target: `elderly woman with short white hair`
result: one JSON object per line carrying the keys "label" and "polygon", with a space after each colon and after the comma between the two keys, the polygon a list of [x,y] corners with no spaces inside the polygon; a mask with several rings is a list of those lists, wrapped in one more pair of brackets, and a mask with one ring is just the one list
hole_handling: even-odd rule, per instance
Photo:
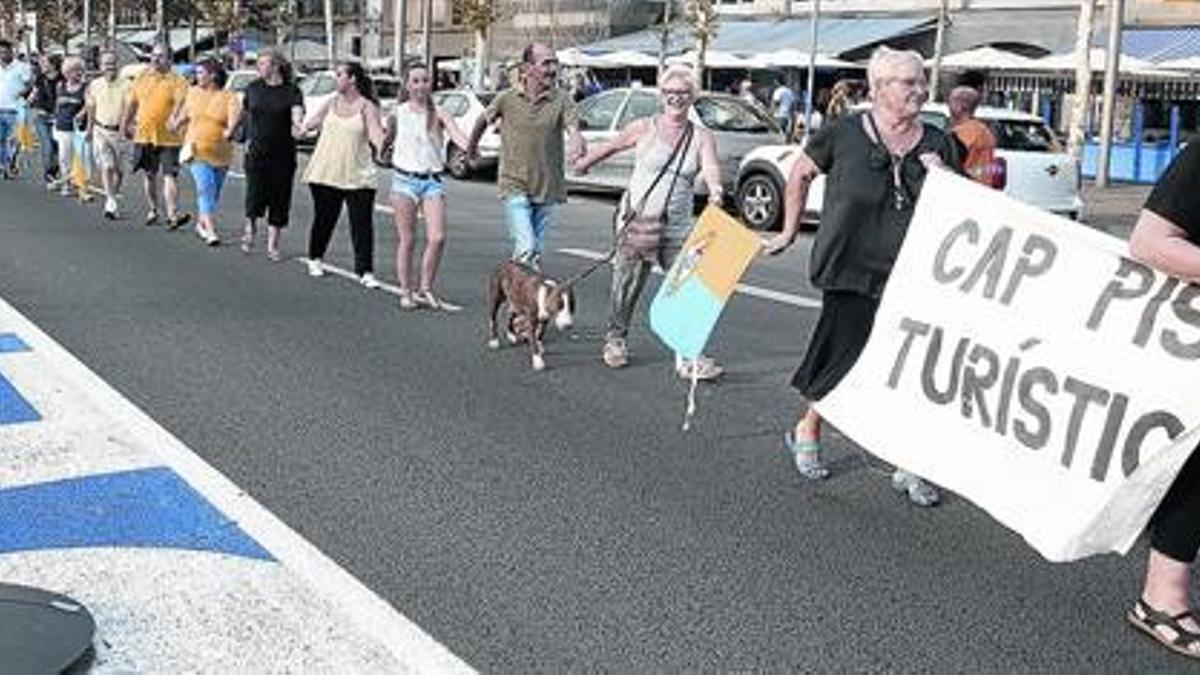
{"label": "elderly woman with short white hair", "polygon": [[[698,92],[694,71],[684,66],[673,66],[666,69],[659,79],[658,93],[662,104],[662,113],[631,122],[609,143],[597,146],[574,164],[575,170],[582,175],[593,165],[621,151],[635,148],[634,168],[617,214],[616,231],[616,248],[612,262],[611,304],[602,359],[611,369],[628,365],[629,355],[626,340],[633,312],[654,262],[669,268],[694,225],[692,213],[694,182],[698,174],[703,175],[710,203],[721,203],[722,191],[715,139],[712,131],[688,118]],[[675,370],[684,379],[711,380],[720,376],[723,370],[709,358],[683,359],[676,355]]]}
{"label": "elderly woman with short white hair", "polygon": [[[783,230],[766,243],[766,252],[774,255],[788,248],[795,239],[810,183],[821,173],[827,177],[821,222],[812,250],[810,266],[811,282],[822,291],[822,311],[804,358],[791,382],[811,404],[784,437],[785,448],[800,474],[809,479],[825,479],[830,473],[821,460],[821,417],[811,405],[833,390],[858,359],[870,334],[881,294],[903,241],[929,166],[958,166],[957,149],[944,133],[920,120],[919,113],[929,94],[919,53],[879,47],[871,57],[868,68],[870,108],[849,114],[826,126],[810,142],[794,166],[787,184]],[[897,467],[891,484],[918,506],[932,506],[939,501],[937,490],[920,478]]]}

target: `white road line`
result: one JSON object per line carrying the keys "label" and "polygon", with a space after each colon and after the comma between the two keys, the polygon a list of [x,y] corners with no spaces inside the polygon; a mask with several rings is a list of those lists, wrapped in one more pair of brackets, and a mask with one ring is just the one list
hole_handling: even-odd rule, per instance
{"label": "white road line", "polygon": [[[812,298],[770,289],[744,283],[739,283],[736,288],[737,292],[750,296],[808,309],[820,309],[822,305],[820,301]],[[587,249],[571,248],[559,248],[558,252],[568,255],[595,261],[604,258],[605,254]],[[655,265],[654,273],[662,275],[663,271]]]}
{"label": "white road line", "polygon": [[331,603],[342,608],[362,632],[386,647],[400,663],[410,666],[417,672],[474,672],[468,665],[275,516],[102,379],[4,300],[0,298],[0,325],[15,332],[54,366],[57,372],[92,401],[101,412],[123,422],[140,444],[161,454],[167,465],[270,552],[287,568],[312,587],[325,594]]}

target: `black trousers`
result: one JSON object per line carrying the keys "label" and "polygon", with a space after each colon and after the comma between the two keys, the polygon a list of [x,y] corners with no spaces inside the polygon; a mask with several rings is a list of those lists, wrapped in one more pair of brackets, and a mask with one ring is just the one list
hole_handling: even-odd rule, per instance
{"label": "black trousers", "polygon": [[314,205],[314,217],[310,233],[308,255],[309,259],[322,259],[327,249],[344,203],[348,210],[354,259],[354,274],[361,275],[373,271],[373,229],[374,189],[345,190],[325,185],[309,183]]}
{"label": "black trousers", "polygon": [[848,291],[827,291],[822,293],[822,310],[816,327],[809,341],[804,358],[793,377],[792,384],[810,402],[818,401],[835,388],[857,361],[867,343],[879,305],[880,299]]}
{"label": "black trousers", "polygon": [[1154,549],[1176,561],[1191,562],[1195,559],[1200,548],[1200,452],[1193,451],[1152,517],[1148,526],[1151,544]]}

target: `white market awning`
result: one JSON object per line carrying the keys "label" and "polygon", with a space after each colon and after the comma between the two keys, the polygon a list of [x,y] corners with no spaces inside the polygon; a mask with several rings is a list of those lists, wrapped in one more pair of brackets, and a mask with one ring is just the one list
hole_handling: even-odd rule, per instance
{"label": "white market awning", "polygon": [[[970,69],[1029,70],[1036,60],[1008,51],[988,46],[981,46],[945,56],[942,60],[942,67],[949,69]],[[926,59],[926,65],[932,65],[933,59]]]}

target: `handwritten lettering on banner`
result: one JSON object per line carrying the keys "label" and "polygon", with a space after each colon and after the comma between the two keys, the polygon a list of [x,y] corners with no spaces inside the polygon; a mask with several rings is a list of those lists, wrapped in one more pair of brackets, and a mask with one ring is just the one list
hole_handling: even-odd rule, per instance
{"label": "handwritten lettering on banner", "polygon": [[845,380],[816,406],[832,423],[873,454],[925,476],[969,498],[1022,536],[1048,560],[1063,561],[1130,547],[1200,436],[1200,289],[1124,257],[1125,242],[1039,210],[940,170],[930,174],[884,296],[866,350]]}

